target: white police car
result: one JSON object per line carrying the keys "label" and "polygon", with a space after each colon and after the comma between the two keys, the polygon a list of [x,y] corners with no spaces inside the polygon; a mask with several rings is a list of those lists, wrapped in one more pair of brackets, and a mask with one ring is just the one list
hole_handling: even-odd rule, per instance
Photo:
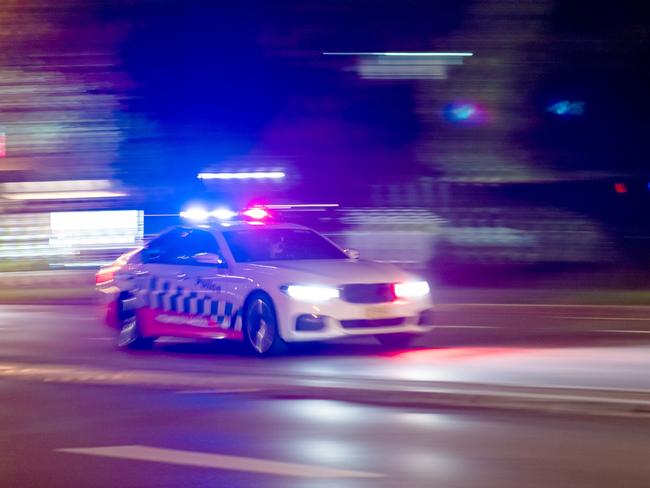
{"label": "white police car", "polygon": [[243,340],[255,352],[262,355],[280,351],[287,343],[372,335],[387,345],[405,346],[411,339],[432,329],[432,302],[428,283],[392,265],[358,259],[358,253],[342,249],[325,237],[305,227],[290,224],[251,222],[231,222],[169,229],[143,247],[123,255],[112,264],[99,270],[96,277],[97,288],[105,298],[107,323],[118,331],[118,347],[151,348],[155,339],[162,336]]}

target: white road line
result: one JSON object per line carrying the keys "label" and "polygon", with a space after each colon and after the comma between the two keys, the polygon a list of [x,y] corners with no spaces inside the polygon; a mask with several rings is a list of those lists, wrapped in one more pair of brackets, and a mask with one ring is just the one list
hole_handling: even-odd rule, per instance
{"label": "white road line", "polygon": [[439,325],[435,324],[433,325],[434,329],[444,328],[451,329],[502,329],[506,327],[498,326],[485,326],[463,325]]}
{"label": "white road line", "polygon": [[544,303],[540,304],[530,303],[525,304],[519,303],[440,303],[435,307],[441,310],[453,310],[459,308],[520,308],[524,309],[531,308],[540,308],[549,309],[556,308],[560,309],[564,308],[594,310],[610,309],[631,310],[650,310],[650,306],[644,305],[588,304],[568,304],[562,303],[554,304]]}
{"label": "white road line", "polygon": [[234,388],[212,389],[179,390],[173,392],[174,394],[187,395],[217,394],[238,393],[249,393],[258,392],[261,390],[258,388],[249,388],[244,387],[240,388]]}
{"label": "white road line", "polygon": [[551,318],[558,319],[585,320],[596,320],[619,321],[650,321],[650,317],[614,317],[592,316],[554,316]]}
{"label": "white road line", "polygon": [[617,330],[607,329],[609,330],[596,331],[599,332],[611,333],[628,334],[650,334],[650,331],[646,330]]}
{"label": "white road line", "polygon": [[217,469],[306,478],[378,478],[386,476],[379,473],[338,469],[311,465],[299,464],[236,456],[152,447],[136,445],[126,445],[122,446],[95,447],[85,448],[65,448],[55,450],[58,452],[123,459],[145,461],[190,466]]}

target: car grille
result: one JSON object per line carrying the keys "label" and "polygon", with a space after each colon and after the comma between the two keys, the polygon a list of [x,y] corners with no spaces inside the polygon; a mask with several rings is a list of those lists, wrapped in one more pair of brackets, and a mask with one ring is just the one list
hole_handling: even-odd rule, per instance
{"label": "car grille", "polygon": [[346,301],[352,303],[361,303],[365,304],[391,302],[395,300],[393,285],[388,283],[384,283],[382,284],[356,284],[344,285],[341,289],[341,298]]}
{"label": "car grille", "polygon": [[341,320],[342,327],[347,329],[370,328],[376,328],[392,326],[396,326],[403,325],[406,319],[405,317],[396,317],[398,318],[378,319],[368,319],[346,320]]}

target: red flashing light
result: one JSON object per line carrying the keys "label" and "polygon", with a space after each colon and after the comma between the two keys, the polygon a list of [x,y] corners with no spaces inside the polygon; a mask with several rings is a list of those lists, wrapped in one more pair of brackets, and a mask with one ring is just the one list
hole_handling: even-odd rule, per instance
{"label": "red flashing light", "polygon": [[265,209],[258,207],[253,207],[242,212],[242,215],[255,220],[262,220],[269,217],[269,213]]}
{"label": "red flashing light", "polygon": [[621,182],[618,182],[614,184],[614,188],[616,192],[616,193],[623,194],[624,194],[628,192],[628,189],[626,184]]}

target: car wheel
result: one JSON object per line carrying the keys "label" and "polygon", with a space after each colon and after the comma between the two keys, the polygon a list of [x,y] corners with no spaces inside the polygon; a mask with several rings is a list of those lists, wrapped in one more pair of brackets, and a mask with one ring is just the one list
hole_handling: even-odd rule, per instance
{"label": "car wheel", "polygon": [[411,347],[415,342],[419,336],[415,334],[406,334],[383,334],[375,336],[378,341],[384,346],[390,348],[404,348]]}
{"label": "car wheel", "polygon": [[138,321],[136,311],[134,307],[135,298],[131,297],[120,299],[119,307],[120,329],[117,336],[116,345],[118,349],[152,349],[155,338],[148,337],[144,337],[141,332]]}
{"label": "car wheel", "polygon": [[277,321],[273,307],[269,299],[262,295],[256,295],[248,303],[245,311],[244,320],[244,332],[245,340],[251,351],[258,355],[264,356],[284,352],[286,348],[286,344],[279,335],[278,330]]}

